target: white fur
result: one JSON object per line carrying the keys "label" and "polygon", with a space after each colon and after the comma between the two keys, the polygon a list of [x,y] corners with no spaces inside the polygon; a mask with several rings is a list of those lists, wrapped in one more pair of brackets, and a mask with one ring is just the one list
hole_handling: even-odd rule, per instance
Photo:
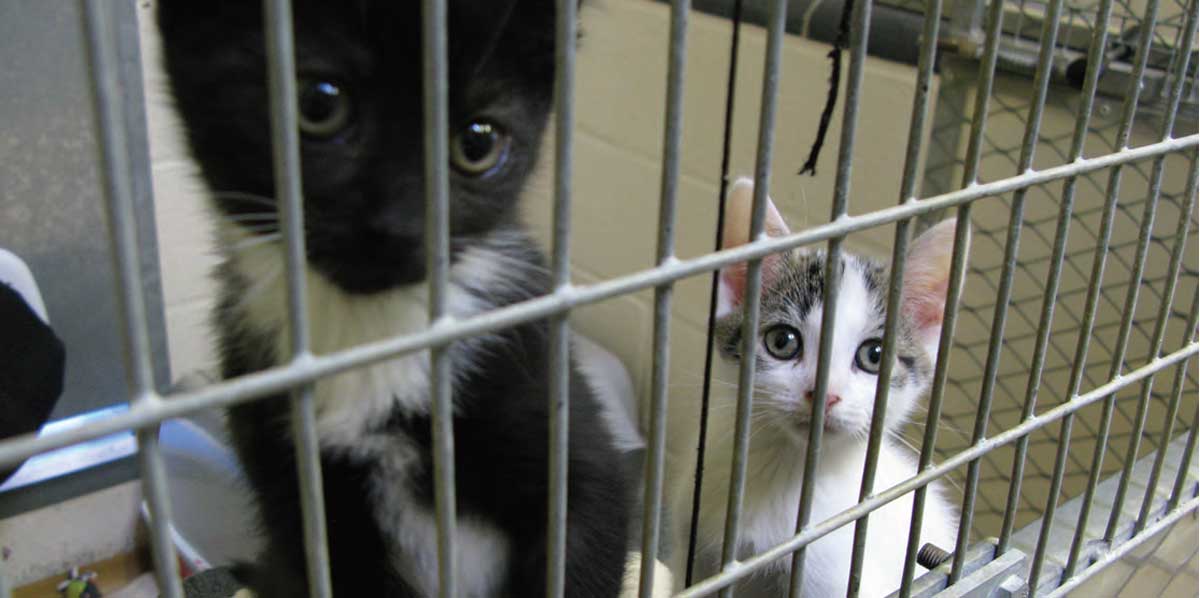
{"label": "white fur", "polygon": [[[398,572],[424,595],[437,594],[436,518],[415,500],[402,482],[417,457],[406,439],[371,432],[372,425],[384,420],[395,406],[414,414],[429,413],[429,352],[421,351],[317,381],[315,387],[318,436],[323,450],[343,450],[358,457],[375,458],[386,473],[375,477],[372,492],[378,521],[396,550],[393,560]],[[324,354],[367,343],[418,332],[428,327],[427,286],[423,283],[365,296],[351,295],[340,290],[311,267],[306,274],[311,349],[314,354]],[[241,306],[254,324],[276,332],[275,351],[282,358],[291,354],[287,323],[286,289],[280,246],[269,242],[231,254],[234,265],[251,283]],[[485,522],[461,517],[457,524],[456,561],[463,596],[490,596],[506,571],[509,551],[507,536]],[[492,307],[463,288],[462,280],[483,288],[506,283],[498,276],[512,272],[511,260],[484,246],[467,249],[451,269],[447,300],[448,313],[453,317],[465,317]],[[457,365],[468,367],[480,339],[459,342],[451,356]]]}
{"label": "white fur", "polygon": [[[813,388],[817,356],[816,346],[823,309],[817,304],[803,322],[804,355],[798,362],[779,363],[766,355],[758,342],[758,359],[774,364],[757,375],[738,556],[743,557],[777,546],[794,535],[807,445],[806,423],[811,412],[803,393]],[[870,314],[868,293],[856,263],[850,259],[842,279],[828,390],[842,399],[828,411],[815,484],[810,524],[820,522],[857,505],[877,378],[852,366],[859,343],[875,335],[879,322]],[[699,529],[699,579],[712,573],[720,554],[732,465],[738,364],[718,358],[713,387]],[[871,513],[860,595],[866,598],[883,597],[899,586],[912,510],[911,493]],[[682,581],[682,564],[686,554],[695,458],[694,444],[696,405],[674,410],[694,417],[676,417],[671,478],[676,549],[675,576]],[[803,596],[820,597],[844,595],[848,579],[854,524],[844,526],[808,546]],[[934,485],[927,496],[922,540],[950,550],[958,523],[955,511]],[[911,452],[890,440],[881,446],[874,490],[884,490],[916,474],[916,462]],[[779,596],[786,590],[790,557],[775,562],[770,572],[739,590],[738,595]],[[925,389],[909,386],[891,391],[886,422],[889,432],[896,432]]]}

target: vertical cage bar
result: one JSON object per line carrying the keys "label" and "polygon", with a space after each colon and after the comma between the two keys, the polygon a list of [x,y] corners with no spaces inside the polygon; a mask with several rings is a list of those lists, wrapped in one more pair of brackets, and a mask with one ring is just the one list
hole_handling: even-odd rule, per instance
{"label": "vertical cage bar", "polygon": [[[309,357],[309,329],[308,325],[302,187],[298,137],[292,12],[290,0],[269,0],[263,4],[269,85],[275,194],[285,241],[283,246],[287,287],[290,343],[293,362],[302,362]],[[314,598],[326,598],[332,595],[319,453],[313,388],[311,383],[293,391],[291,423],[301,503],[302,522],[305,541],[306,571],[310,596]]]}
{"label": "vertical cage bar", "polygon": [[[564,595],[567,536],[567,493],[569,442],[570,360],[569,311],[550,317],[549,422],[549,447],[547,546],[547,573],[546,594],[548,598]],[[555,291],[568,287],[570,283],[570,254],[571,183],[573,171],[574,98],[577,0],[561,0],[556,4],[555,157],[552,263]]]}
{"label": "vertical cage bar", "polygon": [[[101,171],[104,186],[110,243],[119,290],[117,298],[127,382],[132,394],[132,409],[144,408],[158,400],[155,394],[147,321],[138,259],[125,123],[122,107],[117,54],[109,6],[97,0],[85,0],[83,4],[85,33],[88,46],[97,132],[103,161]],[[141,469],[143,488],[151,515],[150,536],[157,583],[164,596],[171,598],[183,598],[178,566],[170,534],[171,512],[162,457],[158,442],[158,425],[153,425],[137,431],[139,464]]]}
{"label": "vertical cage bar", "polygon": [[[1020,420],[1026,421],[1033,416],[1042,376],[1069,233],[1078,177],[1072,175],[1064,184],[1046,285],[1044,290],[1034,352]],[[1102,54],[1106,46],[1107,26],[1095,26],[1093,30],[1084,82],[1080,95],[1080,105],[1073,136],[1070,157],[1073,161],[1081,158],[1087,137],[1092,108],[1101,70]],[[1029,440],[1029,435],[1018,438],[1015,448],[1005,513],[997,545],[997,555],[1007,550],[1015,524]],[[1096,20],[1098,24],[1108,23],[1113,0],[1101,0]]]}
{"label": "vertical cage bar", "polygon": [[[895,342],[904,266],[903,256],[907,251],[909,220],[897,223],[889,290],[886,309],[882,367],[877,380],[874,408],[859,495],[860,502],[872,494],[883,433],[887,399],[895,355]],[[842,140],[839,149],[838,176],[835,182],[835,206],[831,216],[831,222],[846,214],[850,187],[850,172],[857,125],[857,117],[870,28],[872,0],[858,0],[852,13],[851,38],[851,59],[847,98],[843,118]],[[869,513],[856,521],[847,591],[850,598],[858,596],[869,520]],[[798,551],[793,557],[792,596],[799,596],[803,569]],[[805,477],[815,477],[816,459],[819,455],[819,445],[813,443],[814,436],[810,431],[810,442],[814,451],[814,459],[806,462]],[[801,504],[796,532],[806,526],[811,513],[811,502],[807,509]],[[829,335],[831,347],[834,327],[833,313],[822,324],[822,336]],[[837,289],[825,288],[832,298],[826,302],[826,310],[836,302]],[[823,405],[825,391],[814,395],[812,406]],[[811,494],[811,480],[807,480],[802,489],[802,503],[806,492]],[[827,380],[823,383],[818,372],[817,386],[827,386]],[[831,241],[829,255],[836,255]]]}
{"label": "vertical cage bar", "polygon": [[[962,181],[963,188],[977,184],[981,154],[996,66],[1003,15],[1004,0],[993,0],[988,16],[985,50],[979,68],[979,78]],[[939,352],[935,372],[933,401],[941,402],[944,391],[952,339],[946,332],[952,332],[957,316],[959,306],[948,302],[945,309],[942,335],[939,341]],[[965,270],[966,235],[968,230],[972,203],[965,203],[959,209],[957,214],[956,233],[953,261],[958,267],[953,271],[951,285],[961,285]],[[948,583],[953,584],[961,576],[963,564],[963,552],[955,552]]]}
{"label": "vertical cage bar", "polygon": [[[752,259],[747,265],[745,301],[734,435],[734,445],[721,559],[721,570],[726,572],[734,563],[738,543],[749,439],[749,433],[761,292],[761,259]],[[750,230],[748,238],[755,242],[762,237],[766,210],[775,135],[774,127],[778,101],[778,84],[787,0],[774,0],[770,5],[768,20],[768,36],[764,65]],[[734,589],[731,585],[721,590],[720,598],[732,598]]]}
{"label": "vertical cage bar", "polygon": [[[1148,481],[1142,504],[1134,526],[1134,534],[1142,531],[1148,523],[1166,455],[1166,448],[1170,443],[1183,392],[1184,384],[1188,370],[1186,360],[1177,366],[1173,381],[1169,404],[1166,410],[1159,445]],[[1181,345],[1186,345],[1193,338],[1196,330],[1196,317],[1200,297],[1194,288],[1192,295],[1193,301],[1181,340]],[[1193,167],[1193,178],[1196,171]]]}
{"label": "vertical cage bar", "polygon": [[[448,100],[447,47],[447,16],[445,0],[422,0],[424,118],[425,134],[424,147],[426,210],[425,228],[429,283],[429,316],[431,326],[438,326],[446,315],[446,294],[449,272]],[[432,431],[434,451],[435,507],[437,520],[439,597],[444,598],[457,597],[456,552],[456,505],[452,394],[449,345],[431,347],[431,367]]]}
{"label": "vertical cage bar", "polygon": [[[942,0],[927,0],[916,84],[899,199],[900,204],[916,200],[917,177],[926,120],[929,114],[930,82],[932,78],[935,54],[941,21]],[[897,223],[892,259],[893,271],[890,281],[885,338],[885,356],[888,355],[888,344],[894,345],[895,330],[892,321],[897,308],[893,295],[898,293],[903,283],[903,269],[912,220],[906,219]],[[901,598],[909,598],[923,522],[923,514],[928,486],[922,486],[914,491],[912,516],[899,594]],[[936,440],[937,421],[941,411],[941,392],[929,406],[917,470],[921,471],[931,463]],[[887,357],[884,362],[889,367],[886,380],[881,371],[879,386],[889,386],[892,367],[889,362],[895,357]],[[956,295],[952,300],[957,303]]]}
{"label": "vertical cage bar", "polygon": [[[674,284],[669,283],[655,288],[651,424],[645,476],[644,503],[639,598],[652,598],[660,529],[664,472],[669,364],[670,310]],[[656,264],[661,266],[674,260],[674,236],[682,130],[684,73],[686,60],[687,19],[690,8],[690,0],[672,0],[665,129]]]}
{"label": "vertical cage bar", "polygon": [[[825,415],[824,402],[828,392],[828,381],[837,312],[837,304],[844,267],[842,260],[841,247],[845,237],[840,235],[829,240],[826,253],[825,274],[822,303],[822,316],[815,384],[809,425],[802,486],[795,530],[797,534],[807,527],[811,514],[815,483],[815,474],[820,457]],[[850,189],[850,177],[854,144],[856,137],[858,112],[873,0],[857,0],[853,7],[851,19],[851,60],[839,147],[833,202],[831,208],[830,223],[846,216]],[[793,552],[789,595],[793,598],[799,597],[803,586],[806,545]],[[857,594],[858,580],[852,569],[847,594],[853,596]],[[872,475],[878,454],[877,447],[873,458],[868,456],[863,468]],[[866,531],[866,516],[855,527]],[[882,433],[882,427],[871,430],[874,436]]]}
{"label": "vertical cage bar", "polygon": [[[1003,341],[1015,269],[1018,255],[1027,187],[1014,192],[1005,244],[1005,256],[994,310],[981,391],[972,438],[972,445],[976,445],[985,439],[995,392],[996,379],[1004,346]],[[1018,165],[1018,175],[1028,172],[1033,163],[1051,72],[1063,0],[1053,0],[1044,16],[1038,64],[1035,79],[1035,95],[1029,109]],[[973,522],[981,459],[974,459],[969,462],[956,544],[954,551],[956,555],[965,555]],[[956,556],[952,569],[951,580],[958,580],[964,560]]]}
{"label": "vertical cage bar", "polygon": [[[1122,166],[1118,165],[1111,169],[1107,187],[1105,207],[1097,242],[1082,324],[1065,400],[1069,400],[1078,393],[1086,363],[1086,358],[1099,297],[1121,180]],[[1116,396],[1111,394],[1104,401],[1092,463],[1067,563],[1064,569],[1064,578],[1073,574],[1084,539],[1096,486],[1099,480]],[[1147,4],[1137,51],[1133,75],[1127,88],[1121,123],[1117,133],[1116,146],[1124,149],[1127,145],[1137,110],[1138,101],[1157,17],[1158,1],[1153,0]],[[1047,508],[1030,572],[1030,586],[1034,587],[1040,575],[1062,477],[1065,472],[1065,462],[1059,464],[1058,459],[1067,459],[1073,415],[1067,415],[1062,424],[1063,431],[1051,485],[1052,492],[1048,497]],[[1118,369],[1124,357],[1124,344],[1128,333],[1124,332],[1115,352],[1113,362]],[[1126,312],[1120,328],[1126,330],[1126,319],[1132,316],[1127,296]],[[1139,272],[1131,284],[1136,287],[1140,276]],[[1142,235],[1147,234],[1144,221]],[[1136,302],[1136,288],[1132,299]]]}
{"label": "vertical cage bar", "polygon": [[[700,421],[697,439],[696,458],[685,570],[684,586],[691,586],[694,574],[694,564],[697,546],[699,519],[702,497],[703,481],[709,413],[714,346],[714,333],[720,272],[716,270],[711,273],[703,379],[704,383],[702,391]],[[722,143],[722,154],[717,205],[717,223],[714,244],[714,249],[720,249],[723,241],[726,196],[729,179],[729,168],[732,133],[743,0],[734,0],[731,42],[726,87],[726,97]]]}
{"label": "vertical cage bar", "polygon": [[[1197,432],[1200,427],[1200,408],[1193,411],[1192,423],[1189,430],[1186,444],[1173,488],[1166,505],[1166,512],[1171,512],[1178,507],[1183,495],[1191,466],[1191,462],[1197,446]],[[1186,366],[1188,362],[1182,362],[1181,367]]]}
{"label": "vertical cage bar", "polygon": [[[1154,159],[1148,196],[1142,217],[1143,225],[1136,252],[1135,269],[1130,279],[1118,345],[1121,360],[1114,357],[1109,377],[1118,375],[1123,367],[1124,356],[1142,277],[1164,173],[1166,155],[1160,155]],[[1124,464],[1104,538],[1111,543],[1116,533],[1145,424],[1153,381],[1152,377],[1144,381]],[[1190,5],[1181,43],[1174,58],[1173,83],[1160,131],[1160,140],[1169,140],[1181,98],[1196,27],[1196,2],[1193,0]],[[1152,336],[1150,356],[1155,358],[1160,352],[1177,283],[1184,242],[1190,222],[1191,211],[1182,212],[1178,224],[1176,238],[1159,313]],[[1194,177],[1189,177],[1188,187],[1195,185]],[[1189,193],[1185,203],[1193,200]]]}
{"label": "vertical cage bar", "polygon": [[[1186,361],[1177,366],[1168,405],[1164,417],[1158,450],[1152,467],[1142,505],[1134,527],[1134,533],[1140,532],[1147,525],[1166,455],[1164,448],[1171,441],[1188,371]],[[1177,236],[1176,250],[1186,247],[1187,231],[1190,225],[1190,215],[1194,209],[1196,196],[1197,159],[1193,157],[1189,173],[1189,180],[1181,213],[1185,216],[1181,220],[1182,236]],[[1180,344],[1185,345],[1192,339],[1196,328],[1196,323],[1193,318],[1185,325]],[[1190,313],[1196,314],[1200,295],[1194,290],[1192,294],[1193,302]],[[1176,259],[1173,253],[1172,260]]]}

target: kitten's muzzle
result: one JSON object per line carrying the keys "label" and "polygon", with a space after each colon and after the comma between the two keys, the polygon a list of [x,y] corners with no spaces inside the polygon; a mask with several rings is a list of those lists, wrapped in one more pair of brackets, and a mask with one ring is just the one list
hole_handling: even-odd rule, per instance
{"label": "kitten's muzzle", "polygon": [[[827,415],[834,405],[841,401],[841,396],[834,394],[827,394],[825,402],[825,411]],[[814,393],[811,391],[805,391],[805,398],[811,405],[814,401]]]}

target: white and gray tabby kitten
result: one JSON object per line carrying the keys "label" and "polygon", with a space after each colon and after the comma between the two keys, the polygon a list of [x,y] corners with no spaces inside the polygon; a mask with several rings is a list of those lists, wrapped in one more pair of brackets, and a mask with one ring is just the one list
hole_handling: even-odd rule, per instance
{"label": "white and gray tabby kitten", "polygon": [[[776,546],[794,535],[801,489],[816,374],[826,263],[824,251],[803,248],[766,257],[763,263],[761,307],[750,442],[738,555],[740,559]],[[888,264],[845,253],[827,397],[822,400],[826,418],[810,522],[820,522],[857,504],[880,365],[888,280]],[[874,490],[884,490],[917,473],[916,455],[892,437],[897,437],[931,383],[949,278],[954,222],[947,219],[914,239],[907,254],[897,352],[886,416],[886,439],[881,448]],[[719,569],[734,439],[736,388],[745,288],[745,263],[721,271],[716,339],[720,358],[715,363],[698,539],[695,580],[707,577]],[[872,513],[859,596],[870,598],[885,596],[899,587],[912,510],[911,493]],[[855,526],[846,525],[808,546],[802,596],[821,598],[846,595]],[[678,417],[672,477],[676,578],[683,582],[695,464],[695,418]],[[958,523],[957,513],[935,484],[927,496],[921,541],[952,549]],[[723,249],[747,243],[753,183],[743,178],[734,184],[727,201]],[[779,596],[787,594],[791,560],[788,556],[738,586],[738,596]],[[789,233],[774,205],[768,205],[765,232],[772,237]],[[699,415],[691,405],[681,412]]]}

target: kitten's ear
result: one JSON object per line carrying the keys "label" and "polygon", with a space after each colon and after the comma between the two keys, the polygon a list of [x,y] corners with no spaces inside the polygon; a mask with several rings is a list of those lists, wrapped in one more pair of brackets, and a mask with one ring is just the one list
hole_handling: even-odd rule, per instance
{"label": "kitten's ear", "polygon": [[[733,182],[727,195],[725,205],[721,249],[729,249],[749,243],[750,222],[752,217],[754,184],[751,179],[742,177]],[[746,275],[747,265],[743,262],[721,269],[716,316],[721,317],[741,306],[746,289]],[[790,230],[768,196],[764,221],[764,231],[768,237],[777,237],[789,234]],[[774,274],[775,265],[779,259],[779,254],[772,254],[764,258],[762,274],[764,285]]]}
{"label": "kitten's ear", "polygon": [[[903,310],[908,319],[914,323],[914,331],[918,340],[928,351],[932,358],[936,358],[938,342],[942,325],[948,290],[956,225],[956,218],[943,221],[928,229],[911,242],[905,262],[903,301]],[[965,241],[969,251],[970,231],[969,224]]]}

